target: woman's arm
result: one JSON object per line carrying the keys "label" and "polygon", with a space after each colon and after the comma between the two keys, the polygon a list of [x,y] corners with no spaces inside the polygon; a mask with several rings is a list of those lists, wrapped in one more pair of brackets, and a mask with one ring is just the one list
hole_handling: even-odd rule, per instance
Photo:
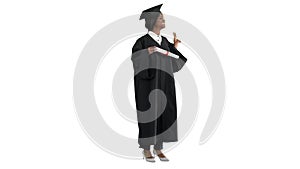
{"label": "woman's arm", "polygon": [[177,72],[184,66],[187,61],[187,58],[180,53],[175,47],[173,43],[170,43],[167,39],[166,37],[166,41],[168,42],[168,46],[170,50],[170,52],[171,52],[179,56],[179,59],[173,58],[171,58],[173,68],[173,72]]}
{"label": "woman's arm", "polygon": [[154,74],[150,72],[149,67],[150,62],[149,60],[150,58],[148,57],[150,51],[147,49],[145,49],[141,39],[138,39],[135,43],[132,48],[132,52],[131,59],[133,63],[134,73],[135,76],[142,79],[152,79],[154,76]]}

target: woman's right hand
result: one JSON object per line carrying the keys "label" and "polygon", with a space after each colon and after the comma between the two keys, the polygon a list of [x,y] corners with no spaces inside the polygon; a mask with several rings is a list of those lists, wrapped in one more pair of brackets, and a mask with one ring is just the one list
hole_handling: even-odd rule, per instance
{"label": "woman's right hand", "polygon": [[154,52],[155,52],[155,46],[151,46],[153,47],[148,47],[148,53],[151,54]]}

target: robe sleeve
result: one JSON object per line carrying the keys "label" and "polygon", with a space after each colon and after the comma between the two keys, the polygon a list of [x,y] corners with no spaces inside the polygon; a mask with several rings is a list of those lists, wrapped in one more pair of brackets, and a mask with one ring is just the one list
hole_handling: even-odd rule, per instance
{"label": "robe sleeve", "polygon": [[149,68],[148,70],[150,63],[150,56],[149,58],[148,48],[144,49],[144,46],[141,40],[139,39],[138,39],[132,48],[132,52],[131,59],[133,63],[134,73],[134,75],[142,79],[144,79],[148,80],[154,78],[154,74],[150,72]]}
{"label": "robe sleeve", "polygon": [[170,43],[167,39],[169,49],[171,50],[169,51],[179,56],[179,58],[178,59],[171,57],[171,60],[173,69],[173,73],[177,72],[182,69],[182,68],[185,64],[187,62],[187,58],[182,55],[175,47],[173,43]]}

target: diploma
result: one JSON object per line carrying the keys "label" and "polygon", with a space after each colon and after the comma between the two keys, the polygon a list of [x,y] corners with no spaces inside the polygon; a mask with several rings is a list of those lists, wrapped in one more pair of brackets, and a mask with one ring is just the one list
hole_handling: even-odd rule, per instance
{"label": "diploma", "polygon": [[179,57],[179,56],[168,51],[160,48],[159,47],[155,47],[155,51],[163,54],[167,56],[168,56],[178,59]]}

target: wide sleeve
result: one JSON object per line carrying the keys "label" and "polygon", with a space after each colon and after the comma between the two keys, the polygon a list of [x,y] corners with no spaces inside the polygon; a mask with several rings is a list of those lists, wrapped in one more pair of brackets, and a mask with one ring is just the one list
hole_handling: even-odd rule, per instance
{"label": "wide sleeve", "polygon": [[178,59],[171,57],[171,60],[173,69],[173,73],[177,72],[182,69],[182,68],[185,64],[187,62],[187,58],[182,55],[175,47],[173,43],[170,43],[167,39],[169,50],[170,48],[170,52],[175,54],[179,56],[179,58]]}
{"label": "wide sleeve", "polygon": [[132,53],[131,58],[133,65],[134,71],[134,75],[142,79],[152,79],[154,76],[154,74],[150,72],[149,68],[148,70],[150,63],[150,59],[147,47],[146,50],[140,38],[135,43],[132,48]]}

